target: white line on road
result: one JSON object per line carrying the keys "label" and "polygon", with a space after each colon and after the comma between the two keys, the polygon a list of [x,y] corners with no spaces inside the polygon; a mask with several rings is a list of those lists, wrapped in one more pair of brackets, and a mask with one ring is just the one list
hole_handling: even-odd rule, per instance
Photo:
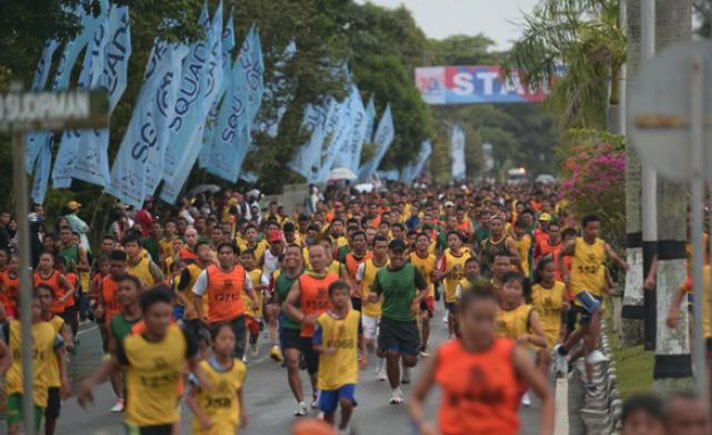
{"label": "white line on road", "polygon": [[88,328],[78,331],[77,336],[80,336],[95,330],[99,327],[95,325]]}
{"label": "white line on road", "polygon": [[564,376],[560,378],[557,378],[555,396],[555,428],[554,435],[569,435],[569,421],[568,398],[568,376]]}

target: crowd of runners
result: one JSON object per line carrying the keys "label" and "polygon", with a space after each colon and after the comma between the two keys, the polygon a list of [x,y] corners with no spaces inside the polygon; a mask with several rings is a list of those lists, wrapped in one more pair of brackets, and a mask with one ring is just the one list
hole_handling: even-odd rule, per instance
{"label": "crowd of runners", "polygon": [[[541,398],[539,434],[553,433],[554,399],[549,380],[551,371],[565,377],[572,362],[582,357],[586,368],[588,391],[596,393],[591,367],[608,359],[597,347],[605,297],[614,287],[607,266],[628,267],[600,237],[601,219],[595,216],[571,216],[553,185],[486,186],[470,184],[445,187],[422,183],[411,186],[395,184],[369,193],[332,185],[322,196],[317,190],[291,215],[278,203],[260,204],[260,192],[204,194],[183,201],[180,208],[157,210],[149,198],[141,211],[129,212],[117,205],[100,245],[92,251],[88,242],[89,227],[80,219],[81,205],[71,200],[61,218],[46,223],[41,206],[31,212],[34,283],[32,296],[35,426],[53,435],[63,399],[69,394],[66,357],[82,347],[77,334],[80,321],[97,322],[107,357],[77,390],[80,404],[91,402],[96,383],[110,381],[117,399],[110,412],[123,413],[131,434],[178,434],[181,401],[192,411],[192,434],[233,434],[247,422],[246,405],[251,399],[243,384],[251,361],[258,356],[258,340],[269,340],[275,373],[285,373],[285,392],[292,390],[296,417],[316,416],[342,433],[349,433],[349,421],[357,401],[359,382],[384,382],[383,404],[401,405],[408,398],[408,411],[422,433],[467,434],[485,433],[518,434],[518,409],[530,405],[529,390]],[[14,239],[8,234],[9,213],[0,213],[0,373],[4,373],[3,404],[10,435],[19,432],[22,421],[21,327],[18,318],[18,261]],[[442,388],[438,424],[426,420],[423,405],[433,384]],[[433,322],[446,322],[450,341],[434,344],[429,336]],[[423,363],[420,377],[411,380],[411,368]],[[442,304],[443,317],[435,317],[436,304]],[[414,383],[408,397],[402,385]],[[308,373],[309,383],[302,383],[302,370]]]}

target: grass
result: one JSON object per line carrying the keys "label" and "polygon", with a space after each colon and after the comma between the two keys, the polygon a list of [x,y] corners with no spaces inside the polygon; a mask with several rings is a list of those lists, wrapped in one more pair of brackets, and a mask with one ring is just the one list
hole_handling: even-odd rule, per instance
{"label": "grass", "polygon": [[610,348],[612,353],[612,357],[616,364],[617,386],[622,399],[626,399],[634,393],[651,391],[653,384],[654,352],[644,350],[642,345],[620,349],[618,335],[612,326],[612,322],[609,321],[607,329]]}

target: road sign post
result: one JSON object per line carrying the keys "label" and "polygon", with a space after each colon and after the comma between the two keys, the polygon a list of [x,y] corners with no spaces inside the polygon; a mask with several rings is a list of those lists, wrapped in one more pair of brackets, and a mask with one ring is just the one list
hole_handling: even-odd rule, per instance
{"label": "road sign post", "polygon": [[22,329],[23,415],[24,434],[35,435],[35,412],[33,390],[33,359],[31,330],[32,326],[31,304],[33,291],[28,214],[28,182],[25,170],[25,157],[24,132],[32,130],[62,130],[70,128],[84,128],[105,127],[108,123],[108,100],[105,92],[95,91],[35,92],[22,92],[22,84],[12,83],[8,94],[0,94],[0,130],[10,130],[12,134],[13,162],[13,184],[16,203],[16,215],[18,226],[18,249],[20,292],[20,313]]}
{"label": "road sign post", "polygon": [[693,256],[692,272],[694,301],[693,307],[695,352],[694,357],[696,387],[703,398],[709,395],[707,379],[709,375],[706,370],[703,323],[703,304],[712,302],[704,300],[703,285],[704,248],[712,250],[712,239],[709,247],[703,246],[703,234],[704,218],[703,205],[705,197],[704,182],[712,178],[712,93],[709,85],[712,81],[712,44],[708,40],[675,45],[645,64],[638,79],[634,84],[629,107],[629,129],[632,144],[636,149],[644,163],[652,166],[663,176],[682,181],[688,181],[691,186],[691,205]]}

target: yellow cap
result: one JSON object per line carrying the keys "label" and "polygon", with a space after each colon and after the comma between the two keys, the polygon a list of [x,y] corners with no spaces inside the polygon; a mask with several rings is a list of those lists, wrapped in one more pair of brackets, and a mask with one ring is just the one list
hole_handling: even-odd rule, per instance
{"label": "yellow cap", "polygon": [[552,220],[551,215],[547,213],[543,213],[539,218],[540,221],[544,221],[547,222]]}
{"label": "yellow cap", "polygon": [[67,203],[67,207],[70,211],[74,211],[78,210],[81,206],[81,204],[76,201],[72,200]]}

